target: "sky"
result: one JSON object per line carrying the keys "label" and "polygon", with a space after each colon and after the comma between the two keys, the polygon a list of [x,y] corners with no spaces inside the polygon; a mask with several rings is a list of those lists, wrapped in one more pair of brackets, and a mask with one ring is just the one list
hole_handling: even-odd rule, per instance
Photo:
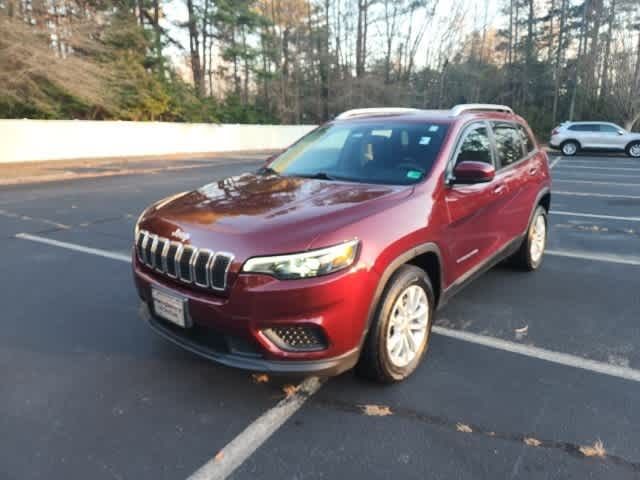
{"label": "sky", "polygon": [[[436,20],[426,34],[419,51],[428,48],[428,43],[443,34],[447,26],[447,18],[458,3],[462,2],[465,12],[465,28],[469,32],[474,29],[482,30],[485,25],[497,27],[500,20],[500,0],[438,0],[435,16]],[[177,68],[182,71],[188,72],[188,65],[184,55],[188,52],[189,38],[186,28],[177,27],[175,23],[185,23],[188,17],[186,4],[184,0],[169,0],[163,6],[165,16],[162,21],[162,26],[168,30],[173,39],[181,43],[185,48],[181,51],[177,46],[169,45],[165,51],[172,59]],[[427,56],[418,54],[416,60],[416,64],[419,68],[425,64]],[[370,38],[370,42],[376,40]]]}

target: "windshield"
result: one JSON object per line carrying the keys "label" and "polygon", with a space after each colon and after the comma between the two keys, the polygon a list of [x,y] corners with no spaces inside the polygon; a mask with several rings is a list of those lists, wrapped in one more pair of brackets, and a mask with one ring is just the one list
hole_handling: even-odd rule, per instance
{"label": "windshield", "polygon": [[314,130],[276,158],[269,166],[270,171],[287,176],[309,177],[330,180],[340,180],[370,183],[395,184],[412,184],[420,181],[429,173],[440,149],[447,129],[446,125],[431,123],[387,123],[354,123],[327,125]]}

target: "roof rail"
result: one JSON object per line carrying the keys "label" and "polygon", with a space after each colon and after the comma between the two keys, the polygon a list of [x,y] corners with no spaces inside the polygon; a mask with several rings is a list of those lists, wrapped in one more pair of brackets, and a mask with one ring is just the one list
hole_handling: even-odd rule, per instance
{"label": "roof rail", "polygon": [[503,112],[512,114],[514,113],[511,107],[505,105],[491,104],[461,104],[454,106],[451,110],[451,116],[457,116],[465,112],[472,111],[492,111]]}
{"label": "roof rail", "polygon": [[344,112],[335,117],[337,119],[343,119],[367,115],[401,114],[406,113],[419,112],[419,109],[412,108],[390,107],[383,107],[379,108],[368,108],[352,109]]}

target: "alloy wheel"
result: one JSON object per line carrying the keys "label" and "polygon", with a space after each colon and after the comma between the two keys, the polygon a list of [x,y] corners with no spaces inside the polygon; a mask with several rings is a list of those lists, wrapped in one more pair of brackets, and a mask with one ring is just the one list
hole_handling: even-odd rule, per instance
{"label": "alloy wheel", "polygon": [[535,220],[531,234],[530,247],[530,253],[531,259],[534,263],[538,263],[544,252],[546,241],[546,222],[543,215],[538,215]]}
{"label": "alloy wheel", "polygon": [[396,367],[405,367],[419,355],[428,333],[430,318],[429,300],[424,289],[417,285],[409,285],[397,298],[391,311],[391,317],[387,329],[386,347],[389,358]]}

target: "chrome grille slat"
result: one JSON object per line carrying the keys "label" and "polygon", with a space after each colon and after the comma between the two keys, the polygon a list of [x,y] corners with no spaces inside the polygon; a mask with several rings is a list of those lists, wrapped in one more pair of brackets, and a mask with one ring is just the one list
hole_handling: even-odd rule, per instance
{"label": "chrome grille slat", "polygon": [[226,291],[228,271],[235,256],[226,252],[216,252],[206,249],[201,249],[162,237],[144,230],[140,230],[135,239],[136,250],[139,261],[149,268],[168,277],[203,288],[208,288],[218,291]]}

